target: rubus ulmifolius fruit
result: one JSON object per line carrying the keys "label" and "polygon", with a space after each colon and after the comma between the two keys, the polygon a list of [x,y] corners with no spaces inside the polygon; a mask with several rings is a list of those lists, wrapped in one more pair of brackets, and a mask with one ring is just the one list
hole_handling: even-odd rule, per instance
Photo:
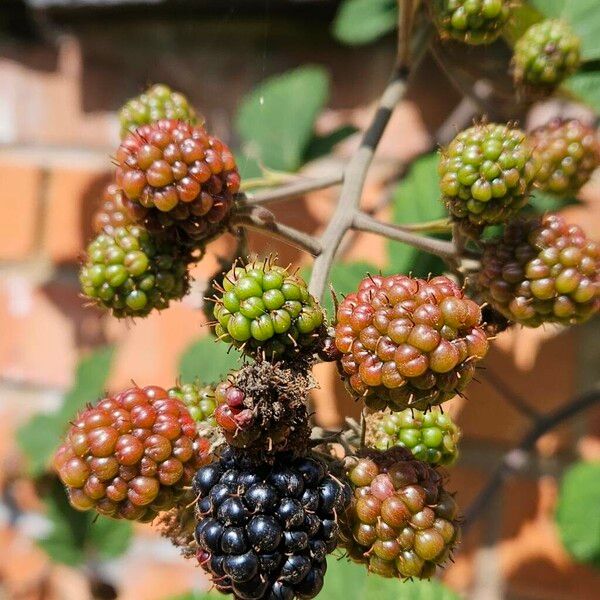
{"label": "rubus ulmifolius fruit", "polygon": [[579,226],[567,223],[562,216],[550,214],[545,216],[512,221],[505,228],[503,237],[486,242],[480,268],[476,281],[485,299],[496,309],[512,321],[530,327],[536,327],[545,323],[554,323],[570,325],[585,321],[600,310],[600,245],[588,238]]}
{"label": "rubus ulmifolius fruit", "polygon": [[481,123],[462,131],[440,152],[439,173],[441,178],[440,183],[444,203],[454,220],[465,224],[465,232],[503,222],[509,217],[515,214],[527,203],[538,167],[532,147],[523,131],[508,125],[489,123]]}
{"label": "rubus ulmifolius fruit", "polygon": [[353,561],[364,564],[370,572],[388,578],[429,578],[449,559],[458,539],[459,531],[456,501],[444,488],[442,477],[431,465],[415,460],[408,450],[396,447],[385,452],[367,451],[363,457],[352,460],[346,474],[354,491],[351,507],[340,521],[343,540],[342,544]]}
{"label": "rubus ulmifolius fruit", "polygon": [[119,318],[128,317],[142,317],[147,315],[153,310],[161,310],[169,306],[170,301],[182,298],[187,293],[189,286],[188,266],[193,260],[191,255],[170,242],[153,235],[142,226],[131,225],[126,227],[118,227],[112,234],[101,233],[88,245],[85,259],[79,274],[80,285],[84,295],[101,306],[112,311],[113,315]]}
{"label": "rubus ulmifolius fruit", "polygon": [[547,19],[530,26],[515,44],[513,59],[513,74],[515,83],[532,96],[543,96],[553,91],[561,82],[578,69],[581,62],[581,40],[573,31],[568,22],[560,19]]}
{"label": "rubus ulmifolius fruit", "polygon": [[435,465],[450,465],[455,462],[458,456],[458,444],[460,437],[460,430],[450,417],[438,407],[433,407],[426,412],[408,408],[398,412],[378,412],[367,416],[367,444],[381,450],[385,450],[398,446],[408,448],[417,459]]}
{"label": "rubus ulmifolius fruit", "polygon": [[198,123],[198,118],[194,109],[184,95],[173,90],[165,84],[155,84],[138,96],[127,101],[119,112],[119,119],[122,139],[139,127],[163,119],[174,119],[194,124]]}
{"label": "rubus ulmifolius fruit", "polygon": [[352,395],[364,399],[368,408],[379,410],[388,407],[394,411],[412,408],[423,410],[439,404],[464,391],[474,375],[477,363],[488,352],[488,341],[481,324],[481,311],[477,303],[465,296],[461,288],[446,276],[440,276],[427,280],[398,275],[386,277],[373,275],[364,279],[356,292],[349,294],[338,306],[335,343],[343,356],[338,365]]}
{"label": "rubus ulmifolius fruit", "polygon": [[211,385],[202,385],[199,381],[192,383],[183,383],[168,390],[169,397],[176,398],[184,403],[193,419],[197,423],[204,423],[209,426],[215,426],[215,422],[214,413],[217,405],[217,401],[215,397],[215,388]]}
{"label": "rubus ulmifolius fruit", "polygon": [[253,261],[244,266],[236,266],[225,275],[222,282],[222,292],[215,296],[214,316],[217,320],[215,328],[216,335],[223,341],[234,345],[250,355],[263,355],[269,359],[317,351],[316,347],[323,332],[324,313],[318,302],[310,295],[304,278],[278,265],[271,259]]}
{"label": "rubus ulmifolius fruit", "polygon": [[125,198],[121,189],[116,184],[112,183],[105,188],[100,205],[95,211],[92,218],[92,228],[95,234],[105,233],[112,236],[118,228],[142,222],[147,211],[143,207],[133,205]]}
{"label": "rubus ulmifolius fruit", "polygon": [[75,418],[54,458],[54,466],[67,491],[70,503],[78,510],[95,510],[104,516],[142,521],[152,520],[158,512],[171,509],[183,499],[197,469],[209,460],[209,443],[197,436],[195,424],[184,404],[175,398],[169,398],[166,390],[156,386],[148,386],[143,388],[134,387],[105,398],[84,410]]}
{"label": "rubus ulmifolius fruit", "polygon": [[510,16],[514,0],[432,0],[432,8],[434,20],[441,37],[453,39],[465,43],[475,45],[491,43],[499,37]]}
{"label": "rubus ulmifolius fruit", "polygon": [[151,231],[163,231],[175,228],[181,242],[198,245],[207,241],[222,232],[225,227],[240,185],[240,178],[232,152],[221,140],[208,134],[204,127],[173,119],[163,119],[140,127],[126,136],[116,153],[116,181],[131,202],[148,210],[144,223]]}
{"label": "rubus ulmifolius fruit", "polygon": [[218,591],[233,594],[235,598],[246,600],[313,598],[321,591],[327,566],[326,556],[337,547],[339,532],[337,519],[349,505],[351,493],[349,485],[330,472],[330,467],[318,458],[311,456],[295,458],[285,454],[276,456],[272,464],[254,463],[230,448],[226,448],[218,461],[201,468],[195,476],[193,486],[198,496],[196,538],[198,546],[197,558],[201,566],[210,575]]}
{"label": "rubus ulmifolius fruit", "polygon": [[576,119],[565,120],[558,118],[536,129],[529,135],[538,157],[539,168],[535,180],[535,185],[543,191],[561,195],[575,195],[584,184],[588,182],[593,172],[600,163],[600,147],[597,132],[595,128]]}

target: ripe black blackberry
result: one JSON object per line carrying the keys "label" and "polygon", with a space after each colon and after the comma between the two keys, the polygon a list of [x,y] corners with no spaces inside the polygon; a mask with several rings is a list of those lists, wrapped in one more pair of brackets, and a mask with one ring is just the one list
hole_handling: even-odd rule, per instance
{"label": "ripe black blackberry", "polygon": [[336,549],[339,532],[336,517],[348,508],[351,495],[350,487],[330,474],[328,467],[321,460],[310,456],[293,459],[289,454],[277,455],[272,464],[253,464],[249,458],[228,447],[221,454],[220,460],[200,469],[194,479],[193,486],[198,495],[196,538],[198,546],[197,556],[202,568],[210,574],[218,590],[243,600],[313,598],[321,591],[326,567],[326,555]]}

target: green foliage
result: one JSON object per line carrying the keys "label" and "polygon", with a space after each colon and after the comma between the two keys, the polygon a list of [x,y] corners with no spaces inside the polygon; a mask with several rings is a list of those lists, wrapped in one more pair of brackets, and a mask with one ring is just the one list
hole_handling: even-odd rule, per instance
{"label": "green foliage", "polygon": [[329,92],[329,81],[327,73],[323,68],[316,66],[303,66],[296,69],[266,80],[244,98],[238,112],[236,126],[243,143],[246,154],[254,157],[269,168],[284,171],[295,171],[302,165],[304,155],[312,139],[315,121],[327,101]]}
{"label": "green foliage", "polygon": [[63,487],[57,479],[53,478],[50,484],[50,488],[44,496],[43,500],[46,507],[46,515],[51,524],[51,529],[48,535],[37,542],[45,550],[54,562],[75,566],[82,564],[91,557],[103,559],[109,559],[119,556],[125,552],[130,544],[132,533],[132,526],[130,522],[113,520],[103,517],[91,512],[77,512],[70,506]]}
{"label": "green foliage", "polygon": [[582,70],[569,78],[562,87],[577,97],[583,102],[590,106],[596,113],[600,113],[600,71],[590,71]]}
{"label": "green foliage", "polygon": [[333,34],[339,41],[351,45],[367,44],[394,30],[398,21],[397,0],[345,0],[340,7],[333,24]]}
{"label": "green foliage", "polygon": [[544,16],[541,12],[530,4],[525,3],[517,5],[513,10],[512,16],[508,21],[504,28],[503,35],[506,39],[511,47],[515,44],[517,40],[521,37],[530,26],[542,20]]}
{"label": "green foliage", "polygon": [[211,336],[207,336],[200,339],[189,346],[180,358],[179,371],[183,383],[190,383],[199,378],[202,383],[214,383],[219,381],[231,370],[239,367],[239,356],[237,352],[230,352],[227,344],[219,342]]}
{"label": "green foliage", "polygon": [[581,462],[570,467],[564,476],[561,485],[556,514],[556,521],[562,541],[565,547],[575,560],[600,568],[600,462]]}
{"label": "green foliage", "polygon": [[568,21],[581,39],[582,44],[581,51],[582,60],[587,61],[600,59],[600,15],[598,0],[572,0],[565,3],[561,17]]}
{"label": "green foliage", "polygon": [[564,198],[536,190],[530,200],[528,205],[523,212],[541,214],[549,212],[556,212],[568,206],[575,205],[581,202],[575,198],[571,197]]}
{"label": "green foliage", "polygon": [[318,135],[314,135],[305,152],[304,162],[308,162],[316,159],[331,153],[334,147],[348,137],[356,133],[358,129],[349,125],[345,125],[338,128],[328,134],[322,136]]}
{"label": "green foliage", "polygon": [[37,477],[45,471],[63,433],[69,422],[86,403],[95,401],[103,394],[105,383],[109,373],[114,351],[113,346],[107,346],[97,350],[80,360],[76,371],[74,385],[67,394],[60,409],[54,414],[39,414],[35,415],[17,431],[18,442],[28,461],[29,474],[33,477]]}

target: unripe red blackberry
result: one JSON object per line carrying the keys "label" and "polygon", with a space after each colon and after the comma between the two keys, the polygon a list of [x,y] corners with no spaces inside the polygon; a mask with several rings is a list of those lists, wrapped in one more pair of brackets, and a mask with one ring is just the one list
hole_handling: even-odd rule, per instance
{"label": "unripe red blackberry", "polygon": [[526,326],[536,327],[544,323],[576,324],[587,320],[600,309],[600,244],[588,239],[579,226],[567,224],[560,215],[546,215],[538,218],[516,220],[506,225],[503,237],[487,243],[481,260],[482,266],[477,278],[477,282],[487,300],[497,310],[513,321]]}
{"label": "unripe red blackberry", "polygon": [[421,410],[441,403],[462,392],[473,377],[477,362],[487,354],[488,340],[481,326],[481,310],[474,301],[464,296],[462,291],[453,281],[443,276],[425,280],[402,275],[388,276],[369,276],[361,282],[357,292],[349,294],[340,304],[337,311],[336,346],[343,354],[340,364],[342,375],[346,377],[349,389],[355,396],[364,398],[368,407],[379,410],[387,406],[395,412],[409,407]]}
{"label": "unripe red blackberry", "polygon": [[167,229],[175,225],[182,236],[198,242],[208,240],[224,228],[233,203],[233,197],[239,190],[240,178],[232,152],[221,140],[208,134],[203,127],[176,120],[163,119],[141,127],[125,137],[118,150],[116,156],[117,164],[116,179],[128,200],[149,210],[144,224],[153,231]]}
{"label": "unripe red blackberry", "polygon": [[537,169],[532,147],[522,131],[507,125],[482,123],[460,132],[440,154],[439,173],[441,177],[440,184],[444,203],[455,220],[464,222],[467,228],[481,228],[488,225],[504,222],[506,218],[517,213],[527,202]]}
{"label": "unripe red blackberry", "polygon": [[596,129],[576,119],[564,120],[556,118],[545,125],[534,130],[531,135],[531,140],[538,157],[539,167],[535,180],[536,185],[544,191],[562,195],[576,194],[583,185],[588,181],[600,162],[600,149]]}
{"label": "unripe red blackberry", "polygon": [[112,236],[118,228],[142,222],[147,212],[145,208],[133,204],[125,198],[121,189],[115,184],[109,184],[104,191],[102,200],[100,205],[93,215],[92,220],[92,227],[95,234],[105,233]]}
{"label": "unripe red blackberry", "polygon": [[216,426],[214,414],[217,404],[214,387],[210,385],[202,385],[198,382],[183,384],[168,390],[169,397],[178,399],[184,403],[193,419],[197,423],[205,423],[210,426]]}
{"label": "unripe red blackberry", "polygon": [[184,494],[198,468],[208,460],[208,442],[197,437],[195,424],[185,406],[179,400],[168,397],[168,393],[160,387],[150,386],[143,388],[135,387],[105,398],[95,406],[86,408],[73,422],[62,445],[54,456],[54,466],[67,490],[70,502],[78,510],[94,510],[109,517],[143,521],[152,520],[159,511],[168,510],[177,504]]}
{"label": "unripe red blackberry", "polygon": [[514,0],[433,0],[433,17],[441,37],[454,39],[465,43],[474,45],[491,43],[499,37],[510,16]]}
{"label": "unripe red blackberry", "polygon": [[118,227],[112,235],[101,233],[88,246],[85,260],[79,275],[82,291],[87,297],[108,309],[118,318],[146,316],[154,309],[160,310],[166,308],[171,300],[182,298],[188,292],[188,265],[192,260],[189,254],[180,251],[172,244],[161,241],[150,234],[144,227],[136,226]]}
{"label": "unripe red blackberry", "polygon": [[156,84],[137,97],[129,100],[119,111],[119,118],[121,129],[121,139],[125,138],[127,134],[141,126],[149,124],[162,119],[174,119],[194,124],[198,121],[196,113],[184,95],[174,91],[165,84]]}
{"label": "unripe red blackberry", "polygon": [[385,452],[370,451],[362,458],[352,460],[347,476],[354,491],[352,505],[340,522],[345,546],[351,559],[357,562],[365,564],[370,572],[389,578],[430,578],[435,572],[437,566],[441,566],[450,556],[457,542],[459,531],[456,503],[451,495],[444,490],[442,478],[438,472],[428,464],[415,460],[407,449],[396,447]]}
{"label": "unripe red blackberry", "polygon": [[236,266],[225,275],[222,284],[222,293],[215,297],[214,315],[218,322],[215,327],[216,335],[226,343],[230,343],[252,355],[263,355],[270,359],[315,349],[323,328],[324,313],[317,301],[309,293],[304,279],[269,260],[254,261],[244,266]]}
{"label": "unripe red blackberry", "polygon": [[366,418],[368,426],[367,437],[368,444],[380,450],[385,450],[398,446],[406,448],[419,460],[435,465],[449,465],[455,462],[458,456],[458,444],[460,437],[460,430],[448,415],[443,413],[438,407],[434,407],[425,412],[409,408],[399,412],[374,413]]}
{"label": "unripe red blackberry", "polygon": [[523,87],[529,92],[535,94],[542,94],[549,93],[567,77],[577,70],[581,61],[580,52],[581,40],[573,31],[568,22],[558,19],[549,19],[534,24],[528,28],[515,45],[513,60],[513,73],[516,84]]}

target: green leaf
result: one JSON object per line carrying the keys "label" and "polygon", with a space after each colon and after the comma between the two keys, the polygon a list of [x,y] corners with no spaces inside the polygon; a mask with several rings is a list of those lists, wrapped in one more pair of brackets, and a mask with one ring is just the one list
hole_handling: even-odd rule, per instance
{"label": "green leaf", "polygon": [[61,437],[68,424],[57,419],[56,414],[35,414],[17,430],[16,437],[21,450],[27,458],[28,473],[32,477],[38,477],[46,471],[52,455],[59,443]]}
{"label": "green leaf", "polygon": [[568,79],[563,86],[566,90],[570,92],[592,108],[596,113],[600,113],[600,71],[580,71]]}
{"label": "green leaf", "polygon": [[546,193],[539,191],[535,191],[528,205],[524,210],[524,212],[540,214],[557,211],[568,206],[580,204],[580,201],[572,197],[562,197]]}
{"label": "green leaf", "polygon": [[133,534],[133,526],[131,522],[122,520],[115,520],[100,516],[96,520],[92,514],[92,520],[87,541],[88,548],[99,555],[103,559],[108,559],[115,558],[122,555],[128,548],[131,542]]}
{"label": "green leaf", "polygon": [[348,125],[344,125],[336,129],[330,133],[324,136],[314,135],[307,148],[304,157],[304,162],[308,162],[316,159],[331,153],[334,147],[348,137],[354,134],[359,130],[356,127]]}
{"label": "green leaf", "polygon": [[313,135],[315,121],[327,101],[329,92],[329,79],[326,70],[317,66],[303,66],[287,73],[268,79],[244,98],[238,112],[236,123],[237,129],[243,141],[246,153],[261,161],[269,168],[284,171],[296,171],[302,164],[302,158]]}
{"label": "green leaf", "polygon": [[257,160],[242,153],[236,152],[235,155],[236,163],[242,180],[258,177],[262,177],[263,173]]}
{"label": "green leaf", "polygon": [[211,336],[205,336],[189,346],[180,358],[179,369],[182,382],[192,382],[198,378],[203,384],[219,382],[230,370],[239,368],[239,354],[234,351],[229,351],[229,347],[226,343],[220,342]]}
{"label": "green leaf", "polygon": [[318,596],[319,600],[347,600],[351,598],[370,600],[458,600],[458,596],[436,580],[406,582],[369,575],[364,566],[354,564],[344,560],[335,560],[331,557],[328,561],[328,568],[324,588]]}
{"label": "green leaf", "polygon": [[561,484],[556,514],[556,521],[562,541],[567,551],[579,562],[588,563],[600,568],[600,462],[581,462],[570,467],[564,476]]}
{"label": "green leaf", "polygon": [[340,7],[333,23],[333,34],[339,41],[351,45],[367,44],[394,30],[397,26],[398,14],[396,0],[345,0]]}
{"label": "green leaf", "polygon": [[[546,18],[560,18],[565,10],[565,5],[568,3],[567,0],[529,0],[529,4],[535,8]],[[575,1],[574,0],[570,0],[569,4]]]}
{"label": "green leaf", "polygon": [[525,32],[530,26],[544,19],[544,15],[529,4],[520,4],[513,9],[512,15],[505,27],[502,34],[512,48],[516,42]]}
{"label": "green leaf", "polygon": [[598,0],[572,0],[564,5],[564,9],[561,16],[570,23],[574,30],[581,38],[582,46],[582,58],[587,61],[600,59],[600,14]]}

